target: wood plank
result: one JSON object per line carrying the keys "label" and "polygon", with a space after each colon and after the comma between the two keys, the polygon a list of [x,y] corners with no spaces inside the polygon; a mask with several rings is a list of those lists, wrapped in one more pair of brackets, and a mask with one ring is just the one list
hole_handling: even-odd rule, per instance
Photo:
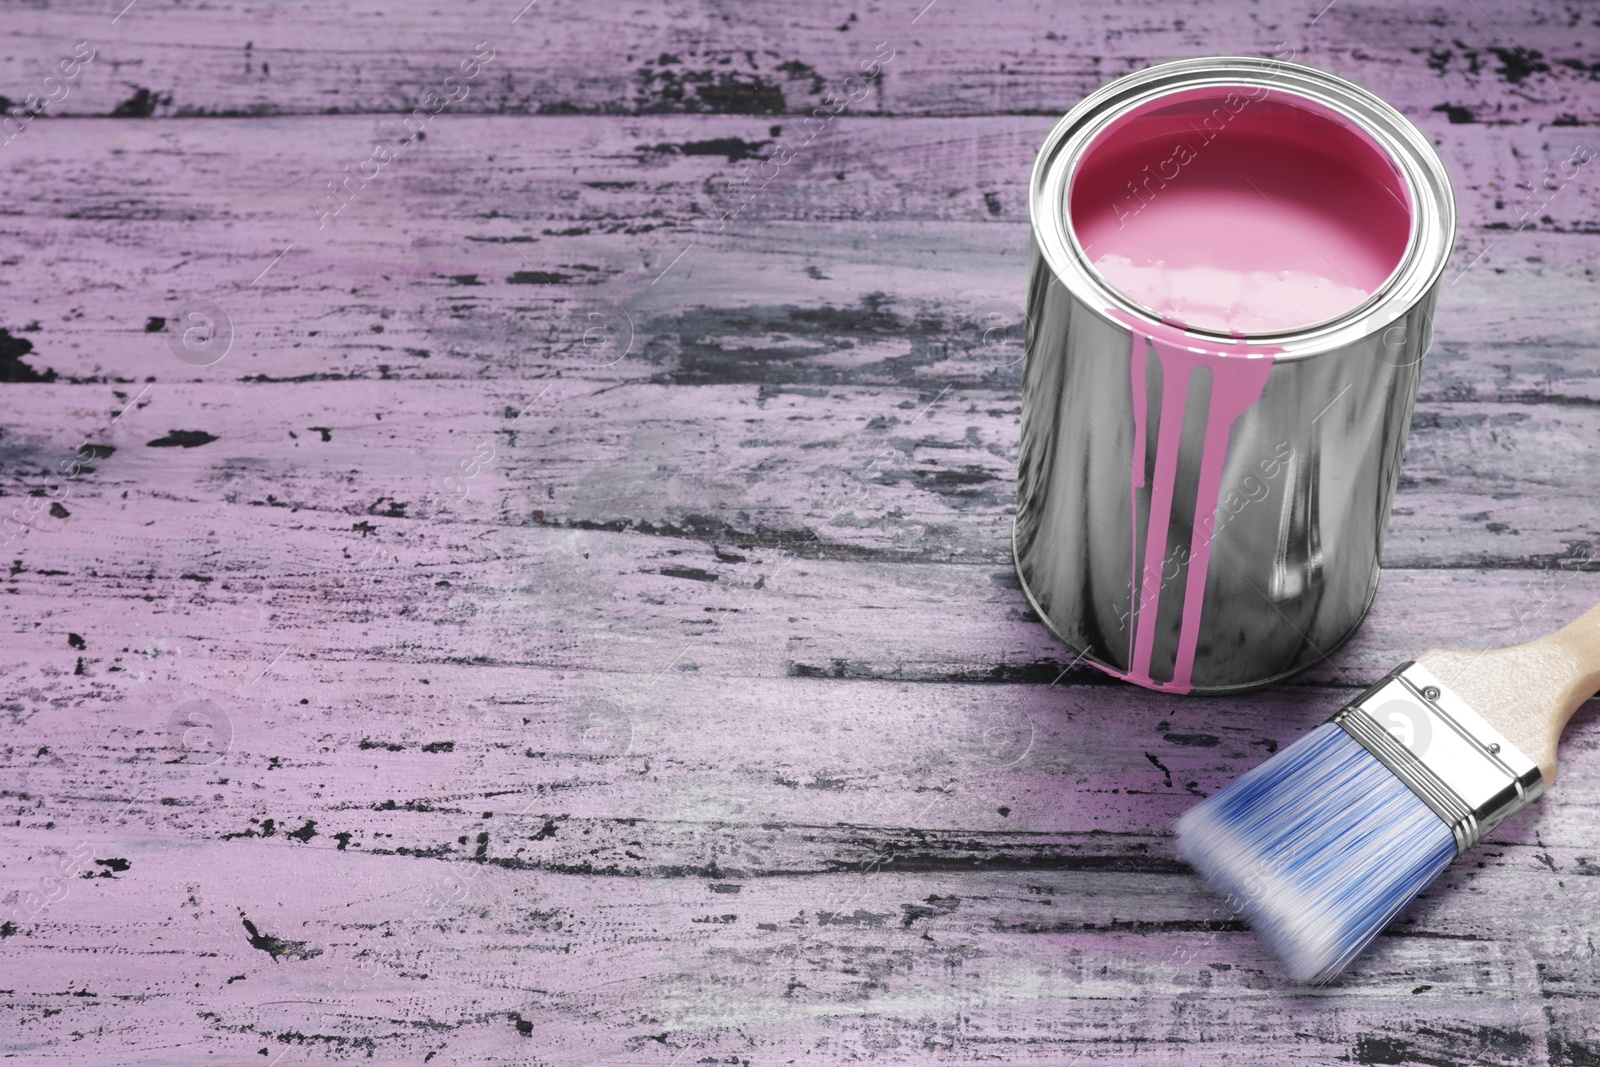
{"label": "wood plank", "polygon": [[[900,369],[895,341],[869,342],[870,320],[861,345],[832,351],[792,333],[756,355],[707,324],[705,348],[662,353],[651,380],[603,385],[565,377],[519,382],[364,382],[105,385],[11,384],[9,395],[24,397],[5,437],[0,503],[6,545],[22,555],[31,528],[44,540],[87,524],[98,536],[146,538],[141,526],[155,514],[199,516],[225,530],[237,508],[286,509],[339,539],[314,545],[331,567],[369,541],[354,525],[395,520],[397,534],[424,519],[467,525],[448,538],[536,526],[650,532],[726,546],[755,545],[796,555],[1009,564],[1018,407],[1014,393],[971,379],[959,394]],[[1418,404],[1385,557],[1389,567],[1593,567],[1600,538],[1600,405],[1482,402],[1465,397]],[[169,547],[166,539],[132,553],[187,551],[189,569],[209,573],[209,546]],[[105,454],[70,479],[74,457],[86,441]],[[249,561],[245,573],[274,574],[280,562]],[[41,495],[49,485],[68,514],[57,517]],[[789,382],[790,353],[810,365]]]}
{"label": "wood plank", "polygon": [[[2,90],[20,104],[30,92],[56,95],[46,115],[269,115],[407,111],[425,102],[430,91],[457,98],[450,110],[520,114],[680,112],[807,114],[841,92],[855,94],[858,107],[889,115],[1059,114],[1093,88],[1128,69],[1195,54],[1291,55],[1360,80],[1418,118],[1487,123],[1545,123],[1597,117],[1593,87],[1599,56],[1593,13],[1511,0],[1489,0],[1461,10],[1425,3],[1350,2],[1267,13],[1242,5],[1176,10],[1156,0],[1132,0],[1088,12],[1049,3],[823,5],[798,9],[782,3],[599,6],[549,0],[529,8],[517,0],[442,8],[399,8],[369,0],[261,6],[227,0],[196,9],[175,0],[145,0],[121,13],[93,0],[73,0],[14,12],[0,41],[0,68],[10,72]],[[482,42],[494,55],[465,96],[442,82]],[[95,55],[62,90],[41,81],[86,38]],[[876,54],[893,55],[870,94],[843,80]]]}
{"label": "wood plank", "polygon": [[[904,873],[894,864],[813,877],[596,878],[553,875],[429,859],[369,857],[289,843],[234,842],[199,850],[145,837],[93,837],[91,850],[128,863],[111,878],[81,881],[38,922],[8,940],[19,968],[2,1003],[20,1047],[35,1055],[66,1055],[81,1032],[143,1049],[152,1063],[173,1046],[252,1055],[257,1047],[383,1057],[441,1055],[444,1062],[524,1062],[530,1046],[551,1059],[582,1046],[620,1062],[690,1048],[778,1057],[874,1051],[874,1058],[914,1062],[937,1050],[971,1059],[997,1055],[1048,1062],[1080,1052],[1123,1062],[1192,1062],[1196,1055],[1268,1063],[1286,1047],[1318,1055],[1391,1043],[1423,1055],[1472,1050],[1486,1062],[1531,1062],[1581,1063],[1591,1044],[1580,999],[1595,996],[1597,972],[1577,924],[1555,920],[1511,933],[1500,899],[1592,910],[1600,882],[1553,873],[1532,859],[1452,870],[1413,912],[1418,921],[1391,932],[1334,989],[1288,997],[1259,941],[1230,922],[1189,877],[1042,870]],[[1395,1011],[1396,983],[1419,994]],[[116,938],[117,954],[86,951]]]}
{"label": "wood plank", "polygon": [[[23,537],[12,549],[4,582],[10,630],[35,653],[71,670],[78,651],[64,641],[84,603],[116,603],[107,638],[86,658],[90,667],[126,643],[145,649],[158,639],[181,641],[194,653],[215,642],[218,657],[251,660],[265,641],[281,650],[301,631],[342,656],[407,656],[422,650],[441,663],[475,659],[592,669],[614,661],[618,642],[629,642],[640,658],[626,669],[652,674],[696,638],[696,664],[729,675],[816,674],[915,680],[1053,679],[1072,660],[1031,617],[999,544],[990,562],[955,567],[910,559],[860,558],[826,531],[820,543],[746,543],[715,529],[684,537],[653,533],[423,523],[369,515],[264,507],[252,515],[253,536],[227,533],[228,505],[175,503],[154,496],[113,522],[69,497],[76,514]],[[1592,550],[1563,560],[1494,569],[1387,570],[1374,614],[1364,633],[1336,657],[1364,685],[1396,662],[1436,642],[1463,648],[1517,643],[1560,625],[1599,598]],[[195,544],[182,534],[184,515],[206,534]],[[382,618],[384,642],[376,645],[371,623]]]}
{"label": "wood plank", "polygon": [[[1184,810],[1332,714],[1355,691],[1306,685],[1225,700],[1159,699],[1119,684],[916,683],[808,677],[731,678],[703,665],[699,644],[653,674],[522,665],[442,663],[422,655],[372,662],[308,640],[267,666],[211,657],[193,641],[168,641],[110,657],[122,678],[87,662],[84,676],[52,663],[7,672],[9,683],[36,703],[12,706],[4,810],[16,832],[146,832],[199,842],[283,838],[378,853],[469,859],[479,851],[460,827],[511,813],[514,829],[493,829],[495,863],[509,868],[624,876],[773,876],[845,869],[886,848],[918,869],[1077,869],[1172,873],[1169,827]],[[1569,868],[1592,851],[1588,830],[1600,801],[1600,731],[1590,714],[1572,727],[1562,751],[1563,775],[1550,800],[1497,836],[1507,847],[1560,849]],[[191,735],[183,717],[196,700],[220,724]]]}
{"label": "wood plank", "polygon": [[[4,758],[21,789],[13,815],[31,827],[66,817],[63,800],[97,821],[137,797],[134,812],[207,840],[260,832],[268,818],[285,832],[315,819],[326,837],[376,823],[391,842],[429,855],[456,835],[450,826],[484,802],[530,789],[586,829],[539,847],[554,869],[626,867],[635,829],[616,815],[664,820],[665,868],[696,865],[682,855],[704,846],[707,821],[716,837],[752,835],[748,855],[771,854],[769,822],[858,823],[864,809],[893,824],[1001,835],[1013,824],[1030,829],[992,854],[1038,855],[1040,831],[1160,835],[1182,809],[1330,713],[1342,697],[1427,645],[1483,647],[1517,642],[1563,621],[1598,597],[1594,573],[1391,572],[1365,630],[1305,685],[1232,701],[1161,697],[1075,671],[997,574],[982,568],[817,560],[687,558],[662,537],[542,531],[432,545],[415,531],[376,560],[317,567],[307,548],[333,532],[301,524],[212,551],[254,555],[248,575],[212,565],[209,574],[180,577],[189,560],[122,538],[102,557],[62,568],[15,568],[6,585],[15,660],[3,669],[14,726]],[[245,809],[205,802],[210,780],[175,758],[173,715],[197,699],[215,703],[237,750],[226,775]],[[1594,736],[1579,724],[1562,752],[1573,768],[1559,792],[1577,814],[1543,829],[1545,843],[1581,849],[1593,793]],[[864,848],[847,833],[782,848],[763,870],[832,869],[828,855]],[[958,800],[1015,768],[1005,813]],[[129,751],[153,774],[129,777]],[[683,578],[672,570],[714,573],[716,581]],[[929,809],[941,795],[957,799],[952,809]],[[1118,838],[1111,854],[1133,856]]]}
{"label": "wood plank", "polygon": [[[932,389],[1017,384],[1015,338],[990,332],[996,314],[1020,320],[1027,242],[1024,176],[1047,119],[843,120],[766,186],[742,187],[744,161],[656,149],[765,137],[766,121],[735,117],[667,117],[617,120],[456,118],[402,155],[319,229],[319,213],[334,203],[324,186],[371,149],[372,121],[351,117],[277,121],[72,122],[34,128],[5,148],[12,173],[0,226],[10,249],[0,287],[11,309],[1,326],[30,346],[16,372],[77,380],[536,377],[554,372],[609,383],[650,375],[687,343],[701,346],[702,366],[681,380],[702,383],[737,351],[785,384],[824,385],[842,380],[914,381]],[[1600,399],[1593,359],[1596,202],[1586,168],[1535,210],[1528,186],[1566,158],[1568,139],[1529,129],[1447,126],[1443,148],[1455,171],[1465,227],[1441,299],[1425,395],[1482,400]],[[209,301],[229,317],[228,339],[185,353],[180,322],[193,301]]]}

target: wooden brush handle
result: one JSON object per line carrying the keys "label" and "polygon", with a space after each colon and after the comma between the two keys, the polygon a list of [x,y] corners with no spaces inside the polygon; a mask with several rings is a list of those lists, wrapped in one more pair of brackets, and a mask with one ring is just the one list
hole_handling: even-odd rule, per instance
{"label": "wooden brush handle", "polygon": [[1563,628],[1537,640],[1507,648],[1475,652],[1428,650],[1415,658],[1539,765],[1547,786],[1556,779],[1556,745],[1570,717],[1581,704],[1600,689],[1600,604]]}

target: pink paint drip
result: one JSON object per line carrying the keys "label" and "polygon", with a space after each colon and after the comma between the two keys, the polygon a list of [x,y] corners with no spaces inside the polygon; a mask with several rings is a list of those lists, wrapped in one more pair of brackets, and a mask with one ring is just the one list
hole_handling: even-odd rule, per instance
{"label": "pink paint drip", "polygon": [[[1130,495],[1130,529],[1138,530],[1138,489],[1144,486],[1145,453],[1146,379],[1146,361],[1138,350],[1140,335],[1136,332],[1134,336],[1134,352],[1130,364],[1135,420],[1132,461],[1132,491]],[[1133,608],[1132,599],[1140,588],[1138,569],[1137,538],[1134,539],[1134,549],[1130,554],[1130,619]],[[1130,626],[1127,662],[1132,664],[1134,656],[1134,631]]]}
{"label": "pink paint drip", "polygon": [[[1148,680],[1164,561],[1189,384],[1194,365],[1192,361],[1176,358],[1177,348],[1158,343],[1155,347],[1162,364],[1162,403],[1144,544],[1145,549],[1143,573],[1138,588],[1138,609],[1135,616],[1136,626],[1130,672],[1134,677]],[[1145,417],[1139,410],[1145,399],[1141,397],[1135,400],[1135,432],[1142,435]],[[1143,363],[1144,337],[1136,333],[1134,339],[1135,362]]]}
{"label": "pink paint drip", "polygon": [[[1277,346],[1245,346],[1243,342],[1215,342],[1212,350],[1196,349],[1193,339],[1175,328],[1151,326],[1113,308],[1106,312],[1131,328],[1130,382],[1132,388],[1135,453],[1130,480],[1133,515],[1134,596],[1138,604],[1126,672],[1111,672],[1147,688],[1183,693],[1193,690],[1192,678],[1223,473],[1233,426],[1237,419],[1260,399],[1272,369]],[[1162,577],[1188,392],[1195,370],[1207,367],[1212,379],[1203,444],[1178,645],[1172,679],[1163,683],[1149,674],[1163,582]],[[1144,487],[1144,442],[1148,417],[1145,365],[1147,345],[1154,350],[1162,365],[1162,405],[1146,530],[1141,538],[1137,518],[1138,490]],[[1145,546],[1142,574],[1137,566],[1137,546]]]}

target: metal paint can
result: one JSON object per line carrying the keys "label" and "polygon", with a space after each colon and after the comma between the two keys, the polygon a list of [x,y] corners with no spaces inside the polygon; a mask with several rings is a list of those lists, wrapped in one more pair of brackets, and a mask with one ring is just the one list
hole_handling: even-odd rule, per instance
{"label": "metal paint can", "polygon": [[[1029,187],[1032,243],[1013,550],[1023,593],[1049,629],[1083,658],[1115,676],[1164,692],[1229,693],[1265,686],[1317,664],[1353,634],[1371,605],[1439,286],[1455,238],[1455,207],[1444,164],[1423,133],[1384,101],[1345,79],[1303,64],[1251,57],[1211,57],[1170,62],[1124,76],[1084,98],[1051,131],[1035,162]],[[1392,167],[1393,195],[1410,199],[1392,273],[1355,306],[1303,327],[1267,333],[1205,325],[1153,309],[1112,284],[1081,243],[1068,199],[1086,159],[1131,117],[1178,111],[1214,99],[1227,102],[1196,127],[1196,138],[1220,132],[1237,108],[1256,107],[1255,125],[1281,112],[1288,122],[1336,121]],[[1141,206],[1183,177],[1170,157],[1129,177]]]}

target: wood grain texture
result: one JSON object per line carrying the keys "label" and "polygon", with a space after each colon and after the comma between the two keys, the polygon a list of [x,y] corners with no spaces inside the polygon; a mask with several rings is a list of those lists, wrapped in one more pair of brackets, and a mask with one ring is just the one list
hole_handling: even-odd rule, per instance
{"label": "wood grain texture", "polygon": [[[1174,855],[1172,820],[1420,649],[1498,647],[1537,637],[1600,599],[1597,179],[1574,148],[1599,148],[1600,16],[1584,5],[1340,3],[1291,11],[1250,4],[658,4],[67,3],[0,8],[0,94],[19,106],[82,40],[95,49],[60,97],[0,140],[0,698],[0,1050],[18,1062],[199,1063],[1115,1062],[1120,1063],[1600,1064],[1600,978],[1591,931],[1600,908],[1600,731],[1591,702],[1568,729],[1560,787],[1453,868],[1331,989],[1301,992]],[[1046,129],[1083,93],[1132,66],[1203,51],[1272,54],[1285,48],[1375,88],[1435,139],[1455,179],[1463,229],[1440,304],[1374,612],[1356,638],[1290,685],[1232,700],[1180,699],[1118,685],[1075,662],[1027,610],[1009,566],[1029,162]],[[484,43],[493,50],[464,95],[410,131],[398,124]],[[894,52],[861,100],[826,122],[815,113],[884,41]]]}
{"label": "wood grain texture", "polygon": [[1298,58],[1360,77],[1375,90],[1418,113],[1454,107],[1457,121],[1517,124],[1597,119],[1593,42],[1600,22],[1585,6],[1490,0],[1465,6],[1342,1],[1322,13],[1238,4],[1182,14],[1156,0],[1135,0],[1083,8],[1047,3],[941,4],[921,15],[925,4],[802,5],[769,0],[753,3],[583,4],[567,0],[394,6],[370,0],[254,4],[225,0],[197,9],[178,0],[140,0],[135,7],[71,0],[14,19],[1,39],[8,95],[19,102],[81,40],[97,51],[50,113],[69,115],[244,116],[386,112],[412,109],[481,41],[495,49],[483,82],[457,109],[511,114],[807,114],[885,40],[895,51],[869,108],[890,115],[1059,114],[1095,86],[1130,69],[1186,55],[1294,53]]}
{"label": "wood grain texture", "polygon": [[1576,710],[1600,690],[1600,603],[1548,634],[1507,648],[1471,651],[1429,649],[1417,657],[1419,663],[1487,719],[1504,738],[1538,765],[1547,787],[1555,782],[1558,769],[1556,755],[1562,734]]}

